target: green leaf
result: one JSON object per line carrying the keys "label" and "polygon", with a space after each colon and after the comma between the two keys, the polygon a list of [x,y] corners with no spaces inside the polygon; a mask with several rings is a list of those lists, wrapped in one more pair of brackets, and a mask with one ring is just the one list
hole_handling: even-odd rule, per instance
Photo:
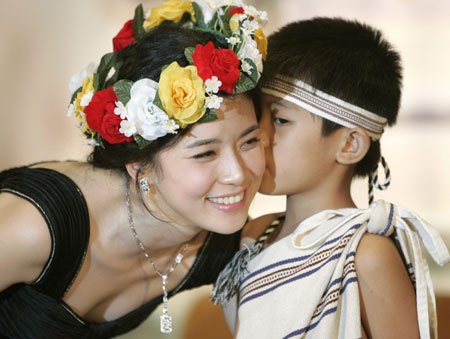
{"label": "green leaf", "polygon": [[251,78],[255,85],[255,86],[257,85],[258,77],[258,72],[256,64],[251,60],[252,59],[247,58],[244,60],[252,67],[251,72],[250,78]]}
{"label": "green leaf", "polygon": [[243,93],[255,88],[257,85],[258,73],[257,68],[253,61],[248,58],[244,60],[249,63],[252,68],[251,70],[251,74],[249,75],[241,70],[241,74],[239,79],[233,91],[233,94],[236,94]]}
{"label": "green leaf", "polygon": [[256,86],[252,79],[247,75],[243,73],[241,73],[241,75],[233,91],[233,94],[237,94],[246,92],[256,87]]}
{"label": "green leaf", "polygon": [[229,20],[230,18],[231,20],[231,15],[227,15],[222,17],[223,25],[223,32],[227,37],[231,37],[233,33],[230,27]]}
{"label": "green leaf", "polygon": [[94,138],[98,143],[100,147],[104,149],[105,147],[103,140],[99,133],[96,133],[94,137]]}
{"label": "green leaf", "polygon": [[133,82],[129,80],[121,80],[114,84],[114,91],[116,94],[119,101],[124,105],[126,105],[130,99],[130,90],[133,84]]}
{"label": "green leaf", "polygon": [[186,58],[191,65],[195,64],[194,63],[192,55],[195,51],[196,48],[194,47],[188,47],[184,49],[184,54]]}
{"label": "green leaf", "polygon": [[142,149],[146,147],[152,143],[154,141],[147,140],[143,138],[143,137],[138,134],[134,134],[134,139],[138,145],[139,149]]}
{"label": "green leaf", "polygon": [[213,35],[219,43],[220,45],[224,46],[228,46],[227,37],[222,33],[218,31],[210,29],[204,29],[200,28],[199,31],[206,32]]}
{"label": "green leaf", "polygon": [[143,27],[144,16],[142,4],[141,4],[136,7],[133,22],[133,32],[136,39],[137,40],[141,39],[142,37],[145,33],[145,31]]}
{"label": "green leaf", "polygon": [[159,89],[156,94],[154,99],[153,104],[160,108],[160,109],[164,111],[164,110],[159,94]]}
{"label": "green leaf", "polygon": [[99,75],[96,73],[94,73],[93,76],[93,82],[94,92],[100,91],[99,90]]}
{"label": "green leaf", "polygon": [[106,80],[104,88],[108,88],[115,83],[118,79],[119,74],[118,70],[119,70],[122,64],[122,61],[117,60],[117,61],[114,66],[114,70],[115,70],[113,74],[110,78]]}
{"label": "green leaf", "polygon": [[73,94],[71,98],[70,104],[71,103],[73,103],[76,98],[79,92],[80,93],[82,90],[82,86],[80,86]]}
{"label": "green leaf", "polygon": [[206,109],[206,111],[204,115],[196,122],[201,123],[208,122],[212,121],[217,120],[217,114],[215,109]]}
{"label": "green leaf", "polygon": [[96,90],[100,90],[105,89],[105,86],[104,86],[106,78],[111,68],[115,66],[117,58],[116,54],[113,52],[106,54],[102,57],[99,66],[97,70],[98,78],[98,86]]}
{"label": "green leaf", "polygon": [[196,25],[200,28],[205,28],[207,27],[204,19],[203,13],[201,8],[196,2],[192,2],[192,5],[194,9],[195,17],[197,21]]}

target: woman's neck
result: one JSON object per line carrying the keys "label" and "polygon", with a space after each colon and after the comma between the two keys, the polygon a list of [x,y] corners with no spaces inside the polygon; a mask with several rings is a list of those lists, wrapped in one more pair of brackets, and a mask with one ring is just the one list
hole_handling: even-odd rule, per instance
{"label": "woman's neck", "polygon": [[[181,226],[171,221],[156,208],[147,197],[140,197],[133,182],[129,183],[128,179],[122,174],[102,177],[94,197],[90,200],[103,201],[103,204],[97,204],[94,218],[97,223],[98,235],[103,245],[121,255],[129,256],[140,255],[141,250],[131,229],[130,218],[139,239],[147,250],[154,256],[177,250],[200,233],[201,228]],[[127,205],[127,193],[129,188],[129,209]]]}
{"label": "woman's neck", "polygon": [[[138,193],[135,185],[131,182],[129,186],[125,186],[123,197],[123,202],[127,216],[127,230],[132,236],[131,223],[132,223],[140,241],[144,244],[145,247],[150,249],[154,252],[156,251],[177,248],[192,240],[201,232],[201,228],[194,226],[180,225],[161,209],[155,200],[149,195],[146,196]],[[127,190],[129,190],[128,197],[129,201],[129,205],[126,203],[127,199]]]}

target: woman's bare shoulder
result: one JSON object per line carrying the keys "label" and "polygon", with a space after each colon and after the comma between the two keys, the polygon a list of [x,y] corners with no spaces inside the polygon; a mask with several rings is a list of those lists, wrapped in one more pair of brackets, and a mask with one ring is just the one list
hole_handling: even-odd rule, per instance
{"label": "woman's bare shoulder", "polygon": [[42,270],[49,257],[51,249],[51,236],[47,225],[43,217],[36,207],[26,200],[10,193],[4,192],[0,194],[0,291],[14,283],[23,282],[28,283],[34,281]]}

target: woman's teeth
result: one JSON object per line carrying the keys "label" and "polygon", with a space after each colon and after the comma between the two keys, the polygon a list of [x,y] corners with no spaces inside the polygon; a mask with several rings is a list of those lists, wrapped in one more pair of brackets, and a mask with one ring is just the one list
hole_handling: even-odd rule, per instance
{"label": "woman's teeth", "polygon": [[215,203],[223,204],[227,205],[236,203],[240,202],[243,198],[244,194],[244,192],[241,192],[241,193],[235,196],[220,198],[209,198],[207,199]]}

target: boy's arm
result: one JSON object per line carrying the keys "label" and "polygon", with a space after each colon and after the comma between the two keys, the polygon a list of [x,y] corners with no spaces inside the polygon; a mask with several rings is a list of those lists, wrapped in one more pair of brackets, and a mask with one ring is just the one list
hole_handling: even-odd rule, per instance
{"label": "boy's arm", "polygon": [[416,301],[414,288],[400,256],[392,240],[384,236],[366,233],[362,238],[356,252],[355,263],[360,292],[360,299],[362,322],[363,327],[368,337],[374,339],[381,338],[385,339],[394,338],[419,338]]}

